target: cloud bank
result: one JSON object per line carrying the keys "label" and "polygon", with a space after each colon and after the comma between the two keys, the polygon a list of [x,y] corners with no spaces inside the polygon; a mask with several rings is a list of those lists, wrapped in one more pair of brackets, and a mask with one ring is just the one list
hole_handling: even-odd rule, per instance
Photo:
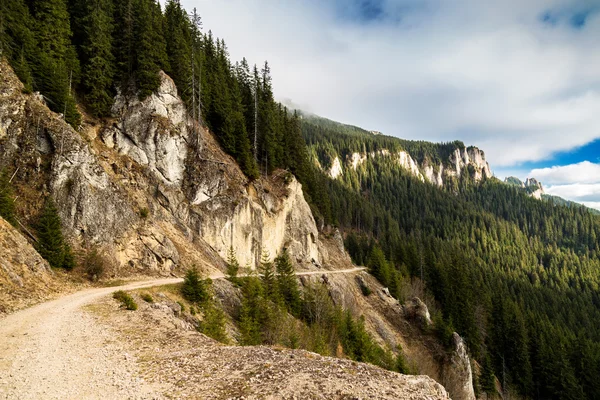
{"label": "cloud bank", "polygon": [[547,0],[484,2],[477,0],[286,0],[182,0],[187,9],[197,7],[207,28],[226,40],[233,59],[247,58],[259,64],[266,59],[272,64],[276,97],[290,99],[317,114],[403,138],[442,141],[459,139],[484,149],[493,167],[508,167],[524,162],[546,159],[554,153],[584,145],[600,136],[600,15],[595,1]]}
{"label": "cloud bank", "polygon": [[530,172],[530,176],[535,176],[546,185],[545,191],[550,194],[581,203],[593,208],[600,209],[600,164],[585,161],[580,163],[563,166],[554,166],[550,168],[535,169]]}

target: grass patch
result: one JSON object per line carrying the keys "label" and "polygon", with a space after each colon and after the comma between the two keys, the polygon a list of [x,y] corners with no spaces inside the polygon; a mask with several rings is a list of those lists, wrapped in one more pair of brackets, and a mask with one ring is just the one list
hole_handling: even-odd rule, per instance
{"label": "grass patch", "polygon": [[154,303],[154,300],[152,296],[148,293],[144,293],[140,296],[145,302],[150,303]]}
{"label": "grass patch", "polygon": [[129,294],[124,291],[120,290],[121,291],[118,291],[113,294],[113,298],[118,301],[121,302],[121,307],[130,310],[134,311],[137,310],[138,306],[136,302],[134,300]]}

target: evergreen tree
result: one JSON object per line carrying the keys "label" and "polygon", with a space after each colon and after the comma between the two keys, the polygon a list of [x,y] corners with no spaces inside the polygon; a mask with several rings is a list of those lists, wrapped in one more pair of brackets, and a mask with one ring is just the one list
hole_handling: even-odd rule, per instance
{"label": "evergreen tree", "polygon": [[115,60],[113,54],[112,40],[113,26],[113,11],[112,0],[85,0],[81,2],[84,9],[83,26],[83,38],[80,52],[82,61],[84,97],[93,114],[102,117],[110,115],[110,111],[114,96],[113,87],[115,71]]}
{"label": "evergreen tree", "polygon": [[243,296],[242,301],[239,320],[239,327],[241,336],[240,341],[242,345],[257,345],[262,343],[261,325],[261,317],[264,303],[262,299],[263,293],[263,289],[260,280],[255,277],[248,277],[245,281],[242,291]]}
{"label": "evergreen tree", "polygon": [[75,266],[74,258],[69,245],[65,241],[62,231],[60,218],[54,202],[49,197],[45,203],[37,224],[37,228],[38,240],[36,244],[36,249],[41,256],[48,261],[51,267],[56,268],[63,268],[69,270]]}
{"label": "evergreen tree", "polygon": [[23,0],[0,1],[0,56],[6,56],[17,75],[23,83],[27,91],[31,91],[33,86],[32,74],[30,65],[30,61],[35,47],[35,42],[33,34],[31,30],[32,20],[28,7]]}
{"label": "evergreen tree", "polygon": [[275,259],[275,263],[277,275],[278,288],[289,311],[294,315],[298,315],[301,309],[301,299],[296,276],[293,266],[288,253],[285,248],[281,255]]}
{"label": "evergreen tree", "polygon": [[192,68],[194,61],[192,58],[192,45],[193,47],[192,27],[190,20],[186,12],[182,7],[179,0],[168,0],[166,4],[165,13],[165,37],[170,68],[167,72],[174,81],[179,89],[179,94],[188,105],[192,105],[192,101],[191,95],[193,91],[192,84]]}
{"label": "evergreen tree", "polygon": [[144,100],[159,88],[161,80],[159,74],[160,70],[164,69],[168,70],[168,60],[165,39],[163,31],[164,22],[164,18],[160,9],[160,4],[153,0],[137,0],[136,3],[134,22],[135,46],[135,53],[134,76],[139,98]]}
{"label": "evergreen tree", "polygon": [[270,259],[269,253],[265,250],[262,254],[259,269],[261,276],[261,280],[262,284],[266,298],[275,301],[279,301],[279,293],[277,285],[277,281],[273,264]]}
{"label": "evergreen tree", "polygon": [[35,53],[30,57],[34,62],[33,74],[36,88],[47,98],[50,108],[57,112],[63,113],[66,121],[75,127],[79,125],[81,116],[77,110],[75,100],[72,95],[71,90],[78,78],[79,70],[79,64],[75,50],[70,41],[71,36],[70,19],[65,0],[40,0],[33,3],[34,25],[34,35],[37,47]]}
{"label": "evergreen tree", "polygon": [[226,268],[227,278],[234,283],[236,282],[240,267],[239,263],[236,257],[235,251],[232,246],[229,248]]}
{"label": "evergreen tree", "polygon": [[121,0],[114,3],[114,15],[115,27],[119,28],[114,30],[114,53],[116,57],[117,74],[120,81],[120,85],[122,89],[128,90],[132,81],[134,74],[136,52],[135,39],[136,26],[134,9],[138,0]]}
{"label": "evergreen tree", "polygon": [[206,302],[210,299],[210,295],[208,287],[210,286],[210,280],[205,281],[201,277],[200,273],[195,266],[187,271],[186,272],[181,289],[181,293],[185,299],[194,304],[202,304]]}

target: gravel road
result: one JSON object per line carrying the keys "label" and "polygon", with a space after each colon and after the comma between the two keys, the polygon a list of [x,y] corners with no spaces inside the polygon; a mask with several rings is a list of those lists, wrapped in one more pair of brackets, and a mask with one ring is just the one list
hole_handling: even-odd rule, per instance
{"label": "gravel road", "polygon": [[[160,391],[140,379],[135,360],[127,354],[123,346],[109,328],[97,322],[95,317],[82,308],[118,290],[132,290],[181,282],[181,278],[168,278],[127,284],[119,287],[88,289],[14,313],[0,320],[0,399],[115,399],[162,398]],[[300,272],[298,276],[360,272],[362,267],[345,270]],[[217,273],[210,277],[216,279],[224,278],[222,273]]]}

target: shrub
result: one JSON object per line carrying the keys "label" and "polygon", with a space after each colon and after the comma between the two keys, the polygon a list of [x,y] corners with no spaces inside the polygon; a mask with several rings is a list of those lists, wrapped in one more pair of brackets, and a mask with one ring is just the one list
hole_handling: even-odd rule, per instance
{"label": "shrub", "polygon": [[141,210],[140,208],[139,214],[142,219],[147,219],[149,216],[149,209],[147,208],[142,208]]}
{"label": "shrub", "polygon": [[86,254],[83,261],[83,267],[85,274],[87,278],[95,282],[103,277],[106,267],[106,261],[102,254],[94,247],[89,250]]}
{"label": "shrub", "polygon": [[184,298],[191,303],[200,304],[208,300],[210,296],[208,288],[210,284],[210,280],[205,281],[201,279],[200,273],[198,271],[195,267],[187,271],[181,289],[181,293]]}
{"label": "shrub", "polygon": [[185,312],[186,308],[183,302],[179,301],[177,301],[177,304],[181,307],[181,311],[182,313]]}
{"label": "shrub", "polygon": [[[142,300],[143,300],[148,303],[154,303],[154,300],[152,296],[148,293],[143,293],[141,296]],[[182,306],[182,310],[183,312],[183,308]]]}
{"label": "shrub", "polygon": [[113,296],[114,299],[121,302],[121,306],[123,309],[123,307],[127,309],[128,310],[137,310],[138,307],[136,302],[134,300],[129,294],[124,291],[121,290],[114,293]]}

